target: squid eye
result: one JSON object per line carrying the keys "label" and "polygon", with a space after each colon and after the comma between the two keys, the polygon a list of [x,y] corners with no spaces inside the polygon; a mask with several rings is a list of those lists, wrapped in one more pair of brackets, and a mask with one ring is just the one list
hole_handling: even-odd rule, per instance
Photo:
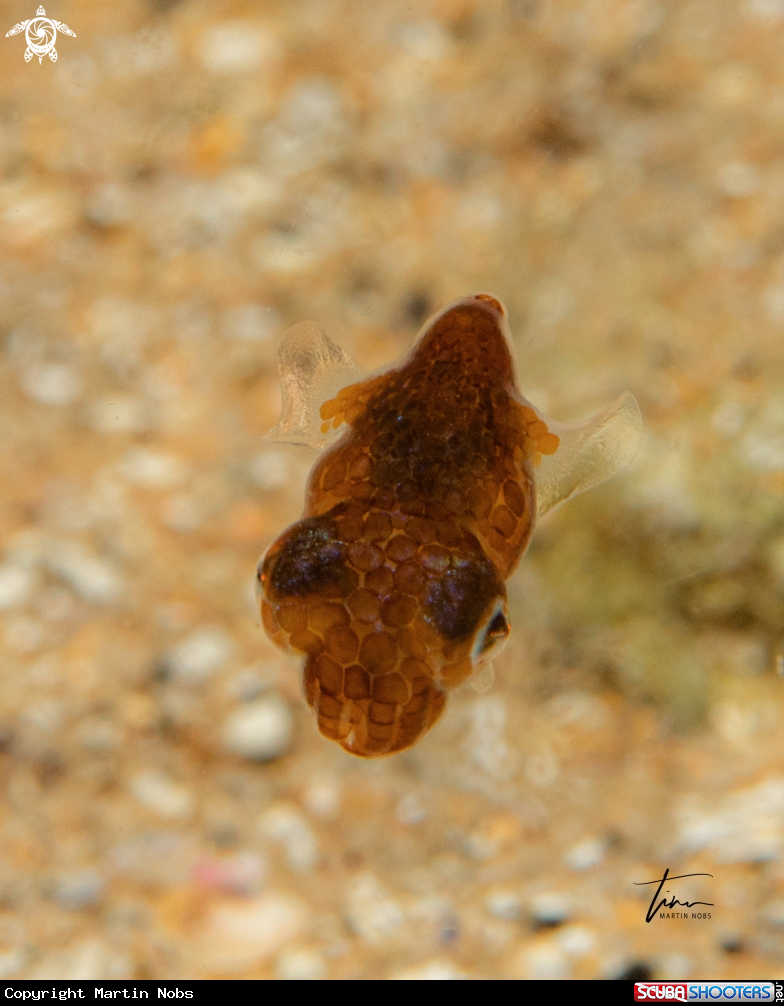
{"label": "squid eye", "polygon": [[484,653],[499,640],[506,639],[510,631],[510,627],[504,614],[499,611],[492,620],[485,633],[484,640],[480,652]]}
{"label": "squid eye", "polygon": [[498,654],[510,633],[510,626],[505,603],[499,599],[483,628],[478,632],[472,655],[475,661],[482,661]]}

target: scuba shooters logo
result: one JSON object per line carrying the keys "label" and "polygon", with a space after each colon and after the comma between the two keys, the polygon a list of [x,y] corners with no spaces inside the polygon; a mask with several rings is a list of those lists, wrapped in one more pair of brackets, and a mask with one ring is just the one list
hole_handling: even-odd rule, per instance
{"label": "scuba shooters logo", "polygon": [[634,1002],[671,1001],[684,1002],[768,1002],[781,1001],[784,996],[784,986],[781,982],[763,981],[709,982],[702,981],[686,982],[635,982],[634,987]]}

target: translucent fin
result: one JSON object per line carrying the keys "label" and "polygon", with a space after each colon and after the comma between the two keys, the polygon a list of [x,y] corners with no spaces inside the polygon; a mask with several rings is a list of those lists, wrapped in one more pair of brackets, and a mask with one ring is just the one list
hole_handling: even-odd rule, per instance
{"label": "translucent fin", "polygon": [[479,666],[477,671],[469,682],[471,688],[479,694],[484,694],[492,689],[495,679],[494,668],[492,662],[488,661]]}
{"label": "translucent fin", "polygon": [[343,388],[362,380],[365,375],[361,368],[313,322],[306,322],[294,326],[286,332],[278,352],[278,364],[281,380],[283,404],[280,422],[262,439],[269,441],[309,446],[316,449],[323,449],[336,440],[344,431],[331,429],[325,433],[321,432],[322,422],[319,412],[322,403],[332,398]]}
{"label": "translucent fin", "polygon": [[640,445],[642,429],[642,418],[637,401],[631,393],[625,392],[606,409],[581,424],[560,424],[546,418],[548,429],[558,435],[560,443],[554,455],[542,457],[540,466],[535,469],[538,517],[542,516],[569,499],[605,481],[622,470],[632,461]]}

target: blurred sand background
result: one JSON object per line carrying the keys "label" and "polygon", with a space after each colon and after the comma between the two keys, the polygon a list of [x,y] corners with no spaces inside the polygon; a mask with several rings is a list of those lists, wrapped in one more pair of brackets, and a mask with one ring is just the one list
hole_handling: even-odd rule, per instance
{"label": "blurred sand background", "polygon": [[[58,60],[24,63],[25,37],[0,38],[0,323],[2,337],[0,639],[0,976],[54,978],[775,978],[784,965],[784,363],[784,0],[237,0],[47,0],[47,12],[77,33],[57,40]],[[490,692],[453,694],[443,721],[410,753],[369,764],[321,739],[299,692],[298,664],[276,651],[259,628],[251,583],[259,554],[299,514],[311,454],[260,441],[279,413],[275,350],[287,325],[314,319],[368,370],[398,358],[429,313],[453,298],[486,289],[508,305],[523,393],[558,420],[584,418],[627,388],[639,397],[646,423],[645,446],[629,471],[547,518],[509,586],[514,631]],[[664,870],[714,874],[671,891],[714,903],[711,920],[644,920],[652,880]],[[3,32],[35,14],[35,0],[2,2]]]}

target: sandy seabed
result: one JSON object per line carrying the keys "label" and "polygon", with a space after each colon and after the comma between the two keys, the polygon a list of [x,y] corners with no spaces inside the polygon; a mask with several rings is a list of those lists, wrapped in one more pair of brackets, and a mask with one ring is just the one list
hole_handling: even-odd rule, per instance
{"label": "sandy seabed", "polygon": [[[784,95],[783,0],[302,0],[298,2],[63,0],[46,12],[76,32],[56,37],[58,60],[24,61],[25,33],[1,39],[0,158],[0,536],[0,978],[426,979],[773,978],[784,964]],[[627,472],[545,519],[509,587],[513,633],[490,692],[458,691],[440,724],[410,752],[374,763],[356,760],[319,736],[300,693],[298,662],[276,651],[261,631],[251,585],[259,553],[300,513],[310,454],[261,441],[281,407],[274,355],[285,327],[312,318],[369,371],[399,357],[433,309],[483,289],[507,304],[523,393],[557,419],[581,419],[629,388],[639,399],[647,427],[641,453]],[[653,879],[670,874],[705,873],[665,889],[672,898],[712,903],[683,918],[645,920]],[[32,0],[3,4],[7,27],[35,15]]]}

